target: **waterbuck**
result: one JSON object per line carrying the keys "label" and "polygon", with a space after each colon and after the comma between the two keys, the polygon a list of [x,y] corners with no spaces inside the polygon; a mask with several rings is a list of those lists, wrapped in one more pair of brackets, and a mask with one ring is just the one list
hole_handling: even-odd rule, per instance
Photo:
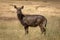
{"label": "waterbuck", "polygon": [[42,33],[46,33],[46,29],[45,29],[47,22],[47,20],[44,16],[40,15],[24,15],[22,12],[22,8],[23,10],[24,6],[21,6],[20,8],[15,5],[14,6],[14,7],[17,11],[17,16],[19,20],[24,27],[25,31],[25,34],[28,34],[28,28],[30,27],[34,27],[39,26],[39,28],[40,28]]}

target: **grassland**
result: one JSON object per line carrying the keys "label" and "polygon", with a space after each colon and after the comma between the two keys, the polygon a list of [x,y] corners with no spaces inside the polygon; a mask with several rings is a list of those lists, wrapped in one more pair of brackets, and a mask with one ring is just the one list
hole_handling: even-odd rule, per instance
{"label": "grassland", "polygon": [[[24,1],[0,1],[0,40],[60,40],[60,2],[45,2],[39,1],[41,2],[27,1],[28,2]],[[25,33],[23,26],[22,26],[17,18],[16,11],[12,5],[17,5],[19,7],[23,5],[24,5],[24,9],[22,10],[24,15],[42,15],[46,17],[48,21],[46,29],[47,31],[45,37],[43,34],[42,35],[40,30],[39,27],[37,27],[33,28],[35,27],[30,27],[29,30],[29,34],[27,35],[23,34]]]}

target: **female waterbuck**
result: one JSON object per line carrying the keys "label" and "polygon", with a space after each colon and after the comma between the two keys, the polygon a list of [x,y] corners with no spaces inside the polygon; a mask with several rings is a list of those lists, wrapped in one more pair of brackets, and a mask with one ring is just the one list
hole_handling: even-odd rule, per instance
{"label": "female waterbuck", "polygon": [[14,7],[17,11],[17,16],[19,20],[24,27],[26,35],[27,33],[28,35],[28,30],[29,26],[33,27],[32,26],[34,27],[39,26],[41,30],[42,33],[46,33],[46,29],[45,29],[47,22],[47,20],[44,16],[40,15],[24,15],[22,12],[22,8],[23,10],[24,6],[21,6],[19,9],[15,4]]}

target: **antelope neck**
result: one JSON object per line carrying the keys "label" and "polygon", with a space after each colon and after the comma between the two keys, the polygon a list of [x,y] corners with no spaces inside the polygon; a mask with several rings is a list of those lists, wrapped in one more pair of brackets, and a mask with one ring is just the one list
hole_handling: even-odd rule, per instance
{"label": "antelope neck", "polygon": [[24,16],[21,11],[18,13],[17,12],[18,19],[21,20],[22,20]]}

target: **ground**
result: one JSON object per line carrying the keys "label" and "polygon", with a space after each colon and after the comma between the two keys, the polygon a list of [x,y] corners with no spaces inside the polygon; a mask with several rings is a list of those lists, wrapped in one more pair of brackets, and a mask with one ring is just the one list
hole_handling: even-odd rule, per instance
{"label": "ground", "polygon": [[[0,1],[0,40],[60,40],[60,2],[59,2],[54,1],[56,2],[47,1],[49,2],[37,1],[38,2],[34,1]],[[40,31],[39,27],[34,27],[36,28],[32,27],[29,27],[29,34],[27,35],[25,35],[25,31],[24,30],[23,25],[21,25],[17,17],[16,13],[16,9],[14,9],[13,5],[16,5],[18,7],[24,6],[24,9],[22,11],[24,15],[42,15],[46,17],[48,22],[46,27],[46,31],[47,29],[46,35],[41,34],[41,29]]]}

